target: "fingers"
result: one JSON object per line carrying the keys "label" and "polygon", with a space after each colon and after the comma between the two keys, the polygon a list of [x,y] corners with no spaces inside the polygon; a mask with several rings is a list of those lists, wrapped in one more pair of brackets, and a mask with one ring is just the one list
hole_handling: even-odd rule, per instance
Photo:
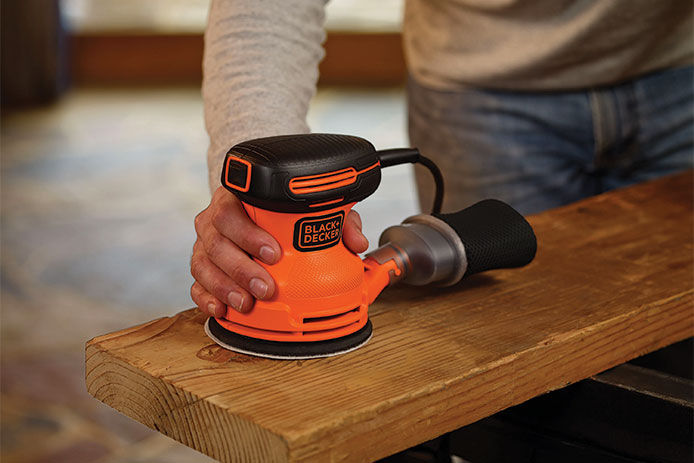
{"label": "fingers", "polygon": [[[195,224],[198,240],[194,249],[194,259],[198,253],[205,256],[197,258],[198,271],[208,278],[206,282],[199,281],[207,291],[223,301],[228,300],[216,292],[209,284],[228,284],[228,278],[249,293],[251,298],[266,299],[272,297],[276,288],[270,273],[246,254],[250,253],[269,263],[275,263],[281,256],[281,250],[275,239],[271,235],[251,221],[237,198],[220,187],[215,193],[208,208],[196,216]],[[216,270],[221,271],[227,278],[224,283],[220,282],[220,274]],[[215,266],[214,271],[207,269],[208,264]],[[248,297],[244,297],[244,307],[247,302]]]}
{"label": "fingers", "polygon": [[200,310],[206,315],[214,317],[223,317],[226,312],[226,304],[213,296],[205,290],[203,286],[196,281],[191,288],[191,298]]}
{"label": "fingers", "polygon": [[220,305],[226,304],[241,312],[245,312],[251,309],[254,301],[252,295],[244,288],[226,274],[207,257],[199,240],[195,243],[193,255],[191,259],[191,274],[201,288],[196,288],[195,283],[191,289],[191,296],[201,310],[209,312],[213,309],[209,304],[214,304],[215,314],[220,313],[224,314],[224,307],[220,311],[215,299],[220,301]]}
{"label": "fingers", "polygon": [[244,251],[268,264],[275,264],[281,256],[281,249],[278,243],[270,234],[249,219],[239,199],[234,195],[226,191],[222,186],[215,191],[210,207],[210,220],[215,229],[223,236],[227,238]]}
{"label": "fingers", "polygon": [[368,241],[361,231],[362,225],[360,215],[355,211],[351,210],[346,218],[343,233],[343,242],[348,249],[355,253],[365,252],[369,245]]}
{"label": "fingers", "polygon": [[240,286],[251,292],[254,297],[261,299],[272,297],[275,287],[273,279],[263,267],[253,260],[233,242],[219,233],[214,226],[202,227],[198,230],[199,240],[206,256],[209,260],[213,264]]}
{"label": "fingers", "polygon": [[275,291],[275,284],[269,273],[258,263],[249,257],[249,253],[268,263],[277,262],[281,256],[281,249],[273,237],[250,220],[238,199],[232,194],[220,187],[214,194],[209,206],[195,218],[195,227],[198,238],[194,246],[191,261],[191,272],[196,281],[191,288],[191,296],[203,312],[217,316],[224,315],[227,305],[241,312],[250,311],[256,299],[267,299],[272,297]]}

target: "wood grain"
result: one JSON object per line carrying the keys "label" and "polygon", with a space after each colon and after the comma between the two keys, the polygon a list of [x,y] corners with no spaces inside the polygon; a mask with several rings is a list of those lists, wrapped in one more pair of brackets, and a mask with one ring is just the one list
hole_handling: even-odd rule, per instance
{"label": "wood grain", "polygon": [[557,389],[694,334],[692,243],[692,171],[673,177],[606,194],[529,218],[538,236],[538,253],[533,263],[523,269],[495,271],[473,277],[450,289],[394,287],[382,294],[370,311],[375,335],[368,345],[354,352],[333,358],[292,362],[261,359],[225,351],[212,343],[201,330],[204,318],[195,309],[88,341],[86,353],[86,384],[90,394],[140,422],[221,461],[369,461],[400,451],[553,389]]}

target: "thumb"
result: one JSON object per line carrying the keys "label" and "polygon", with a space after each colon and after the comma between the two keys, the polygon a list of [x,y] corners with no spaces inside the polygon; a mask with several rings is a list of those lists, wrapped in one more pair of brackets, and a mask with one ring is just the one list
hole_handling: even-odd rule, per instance
{"label": "thumb", "polygon": [[361,231],[362,227],[361,219],[358,213],[352,210],[349,213],[346,218],[342,238],[345,245],[349,250],[355,253],[365,252],[369,245],[368,241]]}

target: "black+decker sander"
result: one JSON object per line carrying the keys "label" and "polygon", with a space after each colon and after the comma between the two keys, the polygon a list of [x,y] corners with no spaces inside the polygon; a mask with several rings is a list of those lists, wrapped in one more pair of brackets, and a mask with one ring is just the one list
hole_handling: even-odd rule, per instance
{"label": "black+decker sander", "polygon": [[[359,137],[328,134],[304,134],[261,138],[237,144],[227,153],[222,173],[222,184],[240,199],[249,217],[278,241],[283,254],[276,264],[268,265],[258,261],[274,278],[276,290],[271,300],[257,300],[250,312],[242,313],[228,307],[224,317],[208,319],[204,330],[219,345],[238,352],[277,359],[299,359],[329,356],[351,351],[366,343],[371,337],[372,327],[368,317],[368,307],[385,287],[399,281],[415,285],[434,283],[444,286],[455,284],[465,276],[491,269],[526,266],[536,253],[536,240],[532,228],[520,214],[500,200],[486,200],[453,214],[440,214],[444,183],[438,168],[415,149],[376,150],[370,142]],[[384,231],[379,240],[380,247],[361,258],[347,249],[341,239],[345,217],[354,204],[374,193],[381,180],[381,168],[398,164],[420,162],[431,170],[437,185],[434,213],[416,215]]]}

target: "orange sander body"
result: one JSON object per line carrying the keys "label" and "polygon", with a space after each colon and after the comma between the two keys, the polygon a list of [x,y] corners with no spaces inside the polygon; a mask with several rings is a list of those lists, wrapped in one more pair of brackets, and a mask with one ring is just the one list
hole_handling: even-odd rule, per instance
{"label": "orange sander body", "polygon": [[[454,284],[470,271],[469,256],[457,227],[462,212],[446,216],[418,215],[406,220],[402,225],[389,228],[381,237],[382,246],[362,259],[347,249],[341,239],[346,217],[355,203],[371,195],[381,182],[381,167],[407,162],[429,162],[413,149],[376,151],[371,143],[359,137],[327,134],[303,134],[271,137],[247,141],[234,146],[227,154],[222,173],[222,184],[240,199],[249,217],[278,241],[283,251],[280,260],[272,266],[256,261],[269,272],[277,286],[272,298],[256,302],[249,312],[241,313],[228,306],[225,317],[209,318],[205,330],[215,342],[229,349],[248,354],[281,359],[313,358],[339,354],[355,349],[370,340],[372,329],[368,317],[368,307],[386,286],[400,280],[415,284],[433,283]],[[521,253],[510,250],[513,255],[480,270],[523,265],[531,260],[535,253],[535,237],[526,221],[507,205],[496,201],[494,206],[502,205],[504,221],[511,211],[512,225],[521,226]],[[440,174],[433,165],[433,173],[440,183]]]}

